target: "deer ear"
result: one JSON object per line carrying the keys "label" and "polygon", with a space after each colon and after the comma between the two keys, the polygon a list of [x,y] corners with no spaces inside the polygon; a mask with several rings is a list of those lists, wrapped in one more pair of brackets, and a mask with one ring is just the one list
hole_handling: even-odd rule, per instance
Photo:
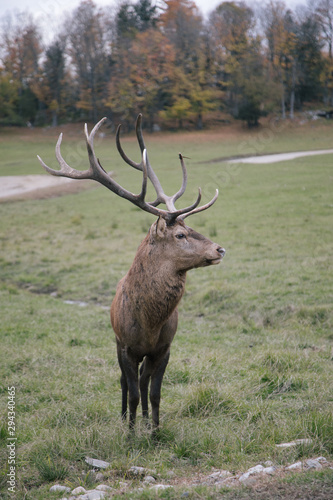
{"label": "deer ear", "polygon": [[159,217],[153,227],[154,233],[155,236],[161,239],[164,238],[166,231],[167,225],[165,220],[163,217]]}

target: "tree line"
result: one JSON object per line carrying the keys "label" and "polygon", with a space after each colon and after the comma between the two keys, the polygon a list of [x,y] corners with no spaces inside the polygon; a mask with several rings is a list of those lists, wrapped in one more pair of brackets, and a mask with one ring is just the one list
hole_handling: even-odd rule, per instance
{"label": "tree line", "polygon": [[124,0],[116,7],[100,8],[91,0],[83,0],[64,22],[60,20],[56,35],[50,43],[45,44],[41,27],[28,12],[2,18],[0,38],[0,124],[32,125],[58,124],[59,122],[89,120],[96,122],[101,116],[108,116],[111,121],[119,120],[130,128],[135,114],[144,113],[146,125],[153,131],[159,124],[172,127],[182,127],[186,123],[201,129],[208,115],[220,116],[228,114],[245,121],[250,125],[257,125],[260,117],[272,112],[279,112],[283,118],[293,118],[295,111],[310,103],[326,107],[333,106],[333,0],[317,0],[309,2],[308,7],[301,7],[291,10],[281,0],[271,0],[254,9],[242,1],[223,1],[205,20],[193,0],[161,0],[156,4],[150,0]]}

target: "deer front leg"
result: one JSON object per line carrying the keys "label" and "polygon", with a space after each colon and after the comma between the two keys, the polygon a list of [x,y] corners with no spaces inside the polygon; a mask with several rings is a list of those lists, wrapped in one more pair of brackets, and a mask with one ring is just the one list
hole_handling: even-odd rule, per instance
{"label": "deer front leg", "polygon": [[168,345],[165,351],[164,349],[160,354],[157,359],[154,359],[154,366],[151,375],[150,400],[152,407],[152,416],[153,426],[156,430],[159,426],[159,412],[161,393],[161,388],[164,374],[169,360],[170,354],[170,348]]}
{"label": "deer front leg", "polygon": [[127,403],[128,391],[128,387],[125,373],[122,373],[120,380],[122,393],[122,409],[121,413],[122,419],[123,420],[125,421],[127,417]]}
{"label": "deer front leg", "polygon": [[[129,349],[123,348],[121,351],[121,355],[122,365],[126,379],[128,390],[129,414],[129,428],[133,429],[135,425],[137,407],[139,403],[140,397],[139,393],[138,370],[139,361],[132,355]],[[123,411],[124,409],[124,399],[123,401]],[[123,396],[124,398],[124,391]],[[127,390],[126,393],[127,396]]]}
{"label": "deer front leg", "polygon": [[148,418],[149,414],[148,409],[148,390],[149,382],[151,375],[152,365],[148,358],[146,357],[140,368],[140,389],[142,409],[142,413],[143,417],[146,421],[148,425]]}
{"label": "deer front leg", "polygon": [[122,408],[121,415],[123,420],[126,420],[127,414],[127,406],[128,388],[126,374],[123,366],[122,355],[122,350],[120,346],[118,340],[117,342],[117,350],[118,360],[121,371],[121,376],[120,381],[122,393]]}

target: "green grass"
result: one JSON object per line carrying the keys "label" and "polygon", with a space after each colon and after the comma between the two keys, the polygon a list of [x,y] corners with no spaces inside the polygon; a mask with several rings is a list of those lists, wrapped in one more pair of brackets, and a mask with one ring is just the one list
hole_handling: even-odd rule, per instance
{"label": "green grass", "polygon": [[[74,486],[95,484],[83,460],[86,455],[112,462],[108,475],[110,484],[117,487],[132,464],[156,469],[162,483],[171,469],[182,479],[198,471],[208,474],[213,467],[239,471],[269,459],[280,465],[318,455],[333,459],[333,396],[332,392],[333,320],[332,230],[333,224],[332,177],[333,154],[268,165],[230,165],[200,161],[237,154],[237,137],[224,144],[223,136],[191,134],[148,137],[151,160],[168,194],[179,189],[180,169],[176,161],[178,149],[188,153],[189,183],[183,204],[191,203],[200,184],[206,200],[212,196],[215,185],[221,189],[220,198],[211,210],[187,219],[187,223],[228,249],[221,266],[191,271],[180,309],[180,320],[162,390],[161,427],[157,442],[138,420],[136,436],[130,438],[120,418],[121,395],[114,337],[106,308],[112,300],[117,282],[127,272],[138,246],[154,219],[102,188],[51,199],[0,204],[0,263],[1,325],[0,373],[1,461],[0,484],[6,496],[7,430],[7,387],[16,386],[18,498],[37,500],[58,497],[47,493],[55,481]],[[12,174],[27,173],[41,173],[34,156],[39,152],[47,163],[55,165],[53,137],[39,139],[36,130],[31,139],[18,142],[12,134],[7,137],[2,159],[1,174],[8,174],[9,163]],[[333,126],[326,124],[283,130],[265,148],[272,151],[332,147]],[[100,145],[97,153],[116,169],[117,181],[138,192],[141,175],[110,159],[115,150],[109,138]],[[311,444],[281,450],[275,444],[300,438],[311,438]],[[263,141],[260,132],[240,132],[240,139]],[[209,498],[208,490],[198,488],[192,498]],[[65,304],[64,300],[88,302],[88,307]],[[124,142],[134,156],[135,143],[131,137]],[[160,493],[162,498],[178,498],[175,492]],[[152,498],[146,492],[133,494],[133,498]],[[76,136],[68,141],[75,145]]]}
{"label": "green grass", "polygon": [[[321,120],[301,124],[296,120],[295,122],[266,120],[259,129],[249,129],[238,122],[226,125],[222,128],[203,131],[175,133],[167,132],[150,135],[146,133],[145,136],[151,162],[154,167],[164,167],[159,173],[164,184],[170,182],[170,174],[176,174],[173,185],[178,189],[179,171],[178,152],[192,159],[193,163],[202,162],[201,169],[212,170],[205,162],[233,156],[249,156],[269,153],[333,148],[333,130],[329,120]],[[54,155],[54,148],[60,132],[63,132],[63,140],[61,148],[63,155],[74,168],[86,168],[87,164],[83,124],[71,125],[67,124],[56,128],[36,129],[30,130],[9,128],[0,130],[1,161],[0,175],[40,174],[44,172],[36,158],[37,153],[51,166],[57,164]],[[103,164],[107,171],[121,169],[123,164],[116,150],[114,133],[104,127],[105,138],[95,137],[94,143]],[[140,156],[134,132],[123,137],[123,142],[129,155],[138,160]],[[233,179],[236,167],[225,167],[218,170],[218,178],[223,185]],[[200,186],[204,177],[200,175]],[[87,127],[92,130],[93,123]],[[134,186],[139,185],[135,181]]]}

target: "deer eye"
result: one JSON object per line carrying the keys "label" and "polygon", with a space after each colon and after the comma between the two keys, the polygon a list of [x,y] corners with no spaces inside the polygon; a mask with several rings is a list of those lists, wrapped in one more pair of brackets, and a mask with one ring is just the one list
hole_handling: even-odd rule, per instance
{"label": "deer eye", "polygon": [[176,233],[176,238],[179,239],[187,238],[186,237],[184,233],[178,233],[177,235]]}

